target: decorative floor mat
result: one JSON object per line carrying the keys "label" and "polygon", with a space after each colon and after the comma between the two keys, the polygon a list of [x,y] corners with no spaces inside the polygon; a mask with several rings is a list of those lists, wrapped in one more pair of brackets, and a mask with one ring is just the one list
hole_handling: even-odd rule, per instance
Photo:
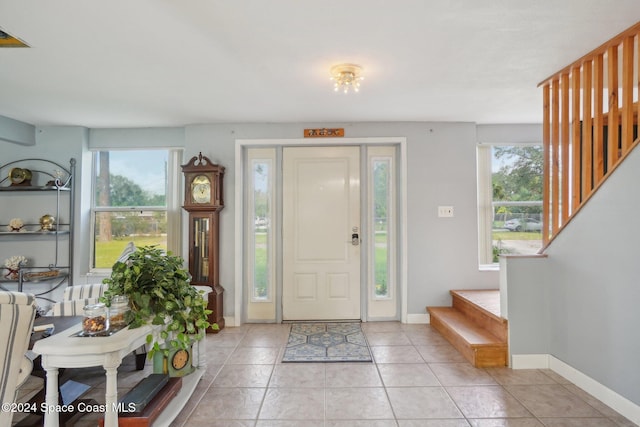
{"label": "decorative floor mat", "polygon": [[287,346],[284,353],[283,362],[372,362],[371,353],[360,323],[295,323],[292,324]]}

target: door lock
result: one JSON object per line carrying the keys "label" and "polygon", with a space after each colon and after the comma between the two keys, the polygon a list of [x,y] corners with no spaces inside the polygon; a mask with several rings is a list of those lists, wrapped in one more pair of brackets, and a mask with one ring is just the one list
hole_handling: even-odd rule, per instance
{"label": "door lock", "polygon": [[357,233],[353,233],[352,236],[352,240],[351,242],[353,246],[358,246],[359,244],[359,235]]}

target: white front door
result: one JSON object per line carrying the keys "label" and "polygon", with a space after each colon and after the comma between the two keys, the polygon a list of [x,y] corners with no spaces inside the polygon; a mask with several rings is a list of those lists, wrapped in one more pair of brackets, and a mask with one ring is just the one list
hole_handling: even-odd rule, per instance
{"label": "white front door", "polygon": [[283,150],[283,320],[293,320],[360,319],[360,170],[360,147],[350,146],[346,147],[290,147]]}

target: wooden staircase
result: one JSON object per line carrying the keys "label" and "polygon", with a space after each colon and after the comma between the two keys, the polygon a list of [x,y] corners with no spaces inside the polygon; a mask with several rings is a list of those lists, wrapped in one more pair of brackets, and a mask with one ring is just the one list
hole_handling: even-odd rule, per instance
{"label": "wooden staircase", "polygon": [[437,330],[473,365],[477,368],[506,366],[508,358],[507,333],[507,320],[500,316],[500,295],[498,290],[451,290],[453,304],[452,307],[426,307],[430,317],[431,326]]}

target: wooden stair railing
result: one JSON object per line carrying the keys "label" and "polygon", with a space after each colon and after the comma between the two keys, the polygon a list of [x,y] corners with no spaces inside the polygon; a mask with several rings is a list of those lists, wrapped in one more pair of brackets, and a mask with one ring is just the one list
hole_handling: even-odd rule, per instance
{"label": "wooden stair railing", "polygon": [[543,140],[544,160],[543,179],[544,183],[543,200],[543,250],[638,143],[638,107],[640,79],[640,22],[634,25],[586,55],[539,83],[543,91]]}

